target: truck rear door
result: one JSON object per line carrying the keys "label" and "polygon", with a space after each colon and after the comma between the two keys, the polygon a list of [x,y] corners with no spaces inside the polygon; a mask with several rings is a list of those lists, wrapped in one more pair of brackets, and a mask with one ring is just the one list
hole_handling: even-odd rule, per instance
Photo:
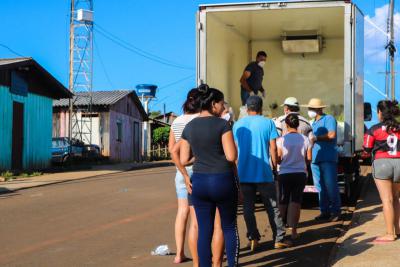
{"label": "truck rear door", "polygon": [[364,124],[364,53],[364,16],[357,6],[353,5],[352,10],[352,36],[353,40],[352,57],[353,68],[352,73],[352,83],[353,97],[352,102],[353,116],[352,120],[353,124],[352,130],[353,142],[353,151],[361,151],[363,146]]}

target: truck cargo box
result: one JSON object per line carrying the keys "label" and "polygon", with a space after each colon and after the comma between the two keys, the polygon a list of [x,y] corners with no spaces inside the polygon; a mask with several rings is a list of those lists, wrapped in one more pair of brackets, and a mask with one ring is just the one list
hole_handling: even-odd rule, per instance
{"label": "truck cargo box", "polygon": [[258,51],[263,50],[269,55],[264,70],[263,86],[266,90],[265,107],[264,114],[270,117],[281,115],[283,111],[280,105],[287,96],[297,97],[300,103],[305,104],[313,97],[321,98],[328,105],[327,112],[333,114],[341,123],[343,130],[341,141],[342,151],[348,156],[361,149],[364,129],[363,106],[363,54],[364,22],[363,15],[356,6],[348,1],[295,1],[291,2],[274,2],[210,5],[200,6],[197,18],[197,84],[206,83],[223,91],[228,102],[238,111],[241,105],[239,80],[247,63],[254,61]]}

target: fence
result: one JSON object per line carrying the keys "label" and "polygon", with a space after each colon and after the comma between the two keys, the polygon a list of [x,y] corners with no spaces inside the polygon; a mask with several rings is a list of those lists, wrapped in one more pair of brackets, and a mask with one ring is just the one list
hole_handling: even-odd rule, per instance
{"label": "fence", "polygon": [[168,150],[168,146],[155,145],[154,147],[153,145],[151,150],[147,152],[147,158],[151,161],[163,160],[170,159],[170,154]]}

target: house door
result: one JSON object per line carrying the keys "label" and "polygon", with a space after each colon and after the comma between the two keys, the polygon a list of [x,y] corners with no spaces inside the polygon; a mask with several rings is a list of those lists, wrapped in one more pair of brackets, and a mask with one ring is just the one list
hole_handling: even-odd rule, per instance
{"label": "house door", "polygon": [[24,104],[22,103],[17,102],[13,102],[13,116],[12,139],[12,169],[15,170],[21,170],[23,167],[23,139],[24,123],[23,125],[24,117]]}
{"label": "house door", "polygon": [[134,122],[134,131],[133,135],[134,141],[133,139],[134,147],[134,161],[139,162],[140,160],[140,145],[139,145],[141,140],[140,137],[139,127],[139,123],[138,122]]}

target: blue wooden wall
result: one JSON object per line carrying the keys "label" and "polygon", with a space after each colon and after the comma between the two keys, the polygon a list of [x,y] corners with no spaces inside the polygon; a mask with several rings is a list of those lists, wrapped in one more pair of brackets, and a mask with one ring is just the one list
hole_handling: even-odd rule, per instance
{"label": "blue wooden wall", "polygon": [[0,86],[0,170],[6,170],[11,168],[12,142],[12,136],[13,100],[24,104],[24,128],[23,151],[23,169],[40,169],[49,167],[51,160],[52,121],[52,99],[42,96],[30,93],[26,97],[17,95],[11,94],[8,87]]}

